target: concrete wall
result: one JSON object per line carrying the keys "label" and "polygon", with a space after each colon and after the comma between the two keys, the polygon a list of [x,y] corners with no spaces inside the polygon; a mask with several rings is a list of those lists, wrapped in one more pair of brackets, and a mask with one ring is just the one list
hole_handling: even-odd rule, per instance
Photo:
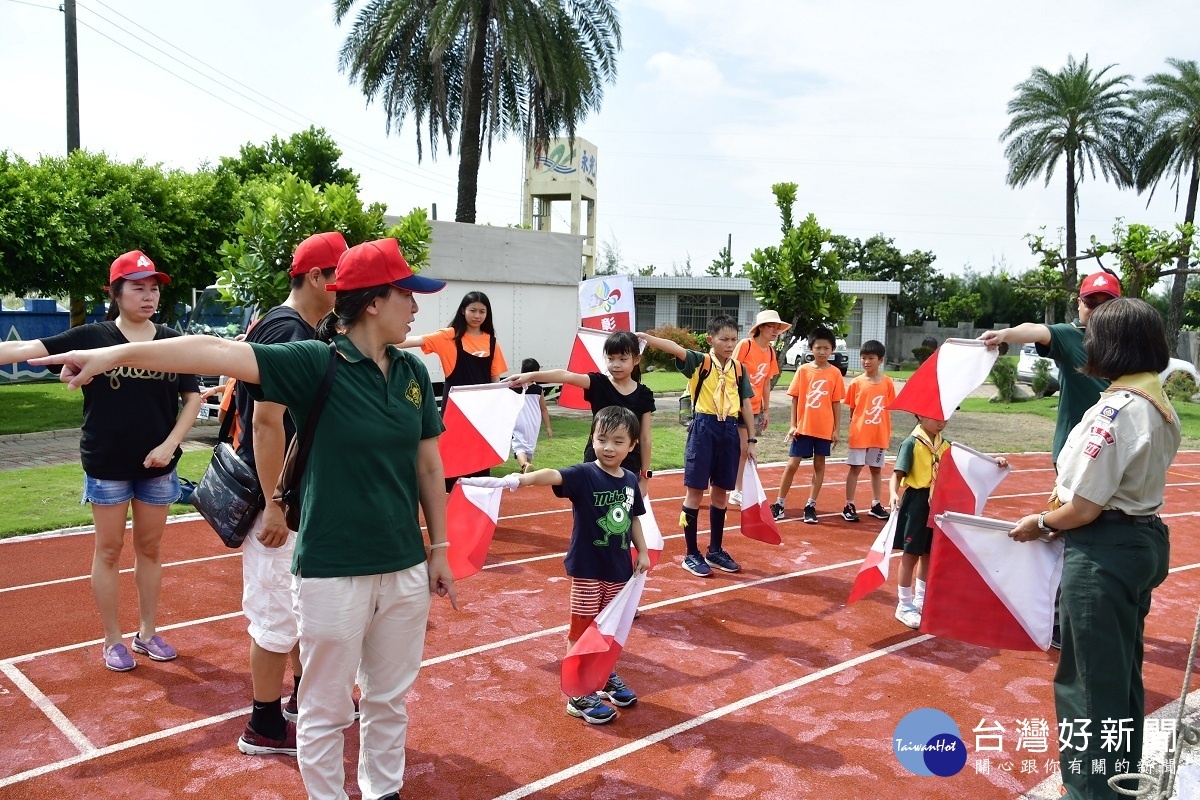
{"label": "concrete wall", "polygon": [[[968,322],[956,327],[941,327],[934,321],[926,321],[920,326],[909,326],[887,329],[887,338],[883,340],[887,349],[887,362],[894,363],[916,360],[912,350],[921,345],[924,338],[931,336],[935,338],[940,346],[947,338],[975,339],[989,329],[977,328]],[[995,329],[1008,327],[1007,323],[998,323]]]}

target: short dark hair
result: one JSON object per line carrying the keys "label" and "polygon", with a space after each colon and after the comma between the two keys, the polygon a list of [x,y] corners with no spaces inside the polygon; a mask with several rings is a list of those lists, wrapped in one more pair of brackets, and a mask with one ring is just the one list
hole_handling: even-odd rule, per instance
{"label": "short dark hair", "polygon": [[737,332],[738,330],[738,323],[732,316],[726,315],[718,315],[709,320],[707,326],[707,332],[709,336],[714,336],[724,329],[729,328]]}
{"label": "short dark hair", "polygon": [[1168,367],[1170,355],[1165,326],[1159,311],[1141,299],[1121,297],[1112,299],[1093,310],[1088,320],[1084,343],[1087,361],[1080,371],[1087,375],[1112,381],[1124,375],[1146,372],[1160,373]]}
{"label": "short dark hair", "polygon": [[524,358],[521,364],[521,372],[533,372],[540,371],[541,368],[539,362],[533,358]]}
{"label": "short dark hair", "polygon": [[821,325],[811,332],[808,338],[808,346],[811,350],[817,340],[823,340],[829,342],[832,348],[836,349],[837,344],[835,335],[832,330]]}
{"label": "short dark hair", "polygon": [[884,344],[876,340],[868,340],[861,345],[860,350],[860,356],[865,355],[873,355],[883,359],[886,354],[886,350]]}
{"label": "short dark hair", "polygon": [[[309,272],[303,272],[290,278],[290,289],[296,289],[302,288]],[[327,280],[331,280],[336,272],[336,267],[328,267],[321,270]]]}
{"label": "short dark hair", "polygon": [[620,406],[607,406],[597,413],[593,420],[592,433],[610,434],[615,432],[620,428],[625,428],[634,442],[640,438],[640,425],[636,415],[627,408]]}

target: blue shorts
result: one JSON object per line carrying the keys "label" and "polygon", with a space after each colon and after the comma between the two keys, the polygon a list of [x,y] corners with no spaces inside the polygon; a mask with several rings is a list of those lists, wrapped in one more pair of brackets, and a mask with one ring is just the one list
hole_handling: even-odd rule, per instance
{"label": "blue shorts", "polygon": [[789,451],[789,457],[807,459],[817,455],[825,457],[831,454],[831,440],[818,438],[805,435],[799,435],[792,440]]}
{"label": "blue shorts", "polygon": [[720,422],[715,415],[697,413],[691,423],[685,449],[684,486],[693,489],[707,489],[710,485],[730,491],[735,489],[741,450],[741,441],[736,417],[729,417]]}
{"label": "blue shorts", "polygon": [[182,494],[176,472],[173,470],[168,474],[155,478],[132,480],[111,480],[94,478],[85,474],[84,479],[84,490],[81,504],[90,502],[95,505],[117,505],[135,499],[144,504],[163,506],[176,502]]}

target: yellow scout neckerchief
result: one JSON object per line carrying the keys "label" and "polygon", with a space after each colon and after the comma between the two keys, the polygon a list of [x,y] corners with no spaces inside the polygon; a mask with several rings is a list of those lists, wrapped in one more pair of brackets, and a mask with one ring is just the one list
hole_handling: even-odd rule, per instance
{"label": "yellow scout neckerchief", "polygon": [[911,434],[923,447],[914,447],[913,454],[913,461],[910,471],[906,474],[903,482],[906,487],[913,488],[930,488],[936,478],[941,456],[949,446],[940,434],[932,441],[922,427],[918,424]]}
{"label": "yellow scout neckerchief", "polygon": [[1145,372],[1121,376],[1117,380],[1113,381],[1106,393],[1113,393],[1120,390],[1126,390],[1145,398],[1153,404],[1166,420],[1173,422],[1175,418],[1169,401],[1166,397],[1158,374],[1151,372]]}
{"label": "yellow scout neckerchief", "polygon": [[729,390],[727,376],[733,373],[736,386],[736,371],[734,367],[734,360],[731,356],[723,367],[714,352],[710,350],[709,356],[713,370],[717,377],[717,382],[713,388],[713,399],[714,411],[719,421],[724,421],[730,413],[736,409],[729,397]]}

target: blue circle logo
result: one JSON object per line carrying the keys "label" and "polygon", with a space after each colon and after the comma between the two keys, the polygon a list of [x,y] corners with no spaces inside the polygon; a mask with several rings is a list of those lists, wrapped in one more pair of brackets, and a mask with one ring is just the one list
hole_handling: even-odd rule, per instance
{"label": "blue circle logo", "polygon": [[904,768],[915,775],[948,777],[961,771],[966,762],[967,754],[957,726],[949,716],[940,710],[929,708],[921,708],[907,714],[896,727],[893,737],[893,749],[897,759]]}

